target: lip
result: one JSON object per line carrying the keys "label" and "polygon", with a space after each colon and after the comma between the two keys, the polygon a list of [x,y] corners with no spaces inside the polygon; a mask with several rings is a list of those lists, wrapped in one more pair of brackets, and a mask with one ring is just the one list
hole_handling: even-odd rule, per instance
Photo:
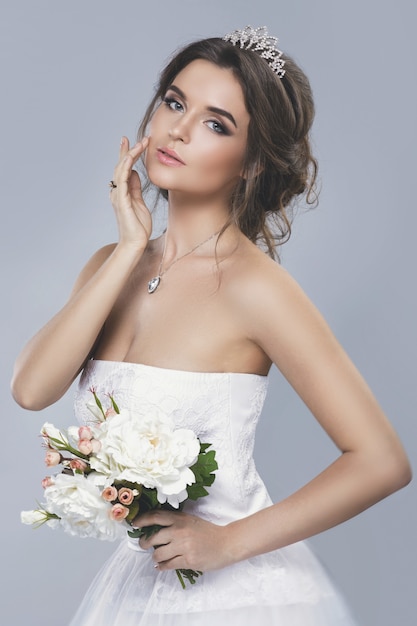
{"label": "lip", "polygon": [[157,150],[157,157],[160,162],[166,165],[177,167],[184,166],[185,164],[179,156],[175,151],[166,147],[158,147]]}

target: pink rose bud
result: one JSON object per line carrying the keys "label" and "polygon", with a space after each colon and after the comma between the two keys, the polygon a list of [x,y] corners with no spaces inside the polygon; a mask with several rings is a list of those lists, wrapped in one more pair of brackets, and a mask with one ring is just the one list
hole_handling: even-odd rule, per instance
{"label": "pink rose bud", "polygon": [[118,496],[119,502],[125,505],[127,505],[131,504],[134,498],[134,493],[132,489],[128,488],[120,488],[118,492]]}
{"label": "pink rose bud", "polygon": [[78,459],[71,459],[69,463],[69,467],[74,471],[80,471],[85,472],[85,471],[88,467],[87,463],[81,459],[76,458]]}
{"label": "pink rose bud", "polygon": [[114,520],[117,521],[121,521],[125,519],[129,513],[129,509],[121,504],[117,504],[119,503],[113,505],[109,512],[109,517]]}
{"label": "pink rose bud", "polygon": [[48,487],[52,486],[54,483],[53,478],[50,476],[46,476],[42,481],[42,486],[45,490]]}
{"label": "pink rose bud", "polygon": [[113,407],[111,407],[106,410],[105,415],[106,418],[113,416],[117,414]]}
{"label": "pink rose bud", "polygon": [[86,426],[81,426],[78,430],[78,435],[80,440],[91,440],[93,436],[92,432],[90,427]]}
{"label": "pink rose bud", "polygon": [[102,446],[100,441],[96,439],[92,439],[91,441],[92,449],[93,454],[97,454],[100,450]]}
{"label": "pink rose bud", "polygon": [[80,439],[78,442],[78,447],[79,451],[83,454],[88,455],[92,452],[93,447],[91,441],[87,439]]}
{"label": "pink rose bud", "polygon": [[61,462],[62,458],[61,454],[57,451],[51,449],[47,451],[45,458],[45,462],[46,466],[51,467],[58,465]]}
{"label": "pink rose bud", "polygon": [[104,499],[105,500],[109,502],[116,500],[118,494],[117,489],[113,486],[109,486],[104,489],[101,495]]}

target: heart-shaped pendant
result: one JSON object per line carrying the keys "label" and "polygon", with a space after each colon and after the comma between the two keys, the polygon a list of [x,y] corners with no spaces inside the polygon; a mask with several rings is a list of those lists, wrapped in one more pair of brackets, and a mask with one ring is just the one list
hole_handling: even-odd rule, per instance
{"label": "heart-shaped pendant", "polygon": [[159,276],[157,276],[153,278],[148,282],[148,293],[150,294],[156,291],[160,283],[161,277]]}

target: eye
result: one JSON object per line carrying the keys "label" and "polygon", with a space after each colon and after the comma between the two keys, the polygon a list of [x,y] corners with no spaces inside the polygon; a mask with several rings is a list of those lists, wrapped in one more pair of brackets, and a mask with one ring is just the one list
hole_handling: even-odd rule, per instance
{"label": "eye", "polygon": [[164,97],[163,100],[166,106],[175,111],[182,111],[183,107],[179,101],[174,98],[170,97]]}
{"label": "eye", "polygon": [[224,134],[228,135],[229,133],[227,129],[224,125],[219,122],[215,120],[210,120],[206,122],[206,123],[210,129],[219,134]]}

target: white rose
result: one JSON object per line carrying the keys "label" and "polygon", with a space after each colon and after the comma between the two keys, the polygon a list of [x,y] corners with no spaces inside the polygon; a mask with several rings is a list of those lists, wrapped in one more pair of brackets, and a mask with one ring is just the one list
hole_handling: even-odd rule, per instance
{"label": "white rose", "polygon": [[199,441],[193,432],[187,429],[173,430],[171,419],[159,412],[155,412],[150,416],[131,415],[128,411],[122,410],[119,414],[109,417],[94,433],[95,438],[99,439],[102,445],[101,450],[94,456],[90,458],[91,468],[106,474],[114,480],[123,480],[141,484],[145,487],[156,488],[159,502],[163,503],[167,501],[176,508],[187,497],[186,486],[195,483],[195,476],[189,468],[197,459],[200,449]]}
{"label": "white rose", "polygon": [[44,511],[40,510],[31,510],[27,511],[22,511],[20,515],[22,524],[30,525],[39,525],[45,523],[47,518]]}
{"label": "white rose", "polygon": [[111,507],[101,496],[101,490],[96,483],[96,477],[93,472],[87,478],[81,475],[58,474],[55,479],[55,483],[51,486],[46,488],[44,493],[48,510],[60,517],[60,524],[65,531],[72,535],[83,537],[92,537],[105,540],[114,540],[125,535],[126,527],[110,519],[108,514]]}
{"label": "white rose", "polygon": [[67,430],[68,439],[73,447],[77,447],[77,445],[79,438],[78,434],[79,428],[79,426],[70,426]]}
{"label": "white rose", "polygon": [[48,511],[42,510],[36,509],[38,510],[24,511],[21,512],[21,523],[31,525],[38,527],[44,524],[52,528],[56,528],[60,525],[60,520],[53,517],[53,518],[50,517]]}
{"label": "white rose", "polygon": [[87,407],[94,416],[95,418],[101,422],[103,421],[104,417],[102,412],[95,401],[96,400],[89,400],[86,404]]}
{"label": "white rose", "polygon": [[52,438],[61,441],[65,441],[65,437],[64,437],[62,432],[52,424],[47,422],[45,422],[40,431],[42,436],[46,439]]}

